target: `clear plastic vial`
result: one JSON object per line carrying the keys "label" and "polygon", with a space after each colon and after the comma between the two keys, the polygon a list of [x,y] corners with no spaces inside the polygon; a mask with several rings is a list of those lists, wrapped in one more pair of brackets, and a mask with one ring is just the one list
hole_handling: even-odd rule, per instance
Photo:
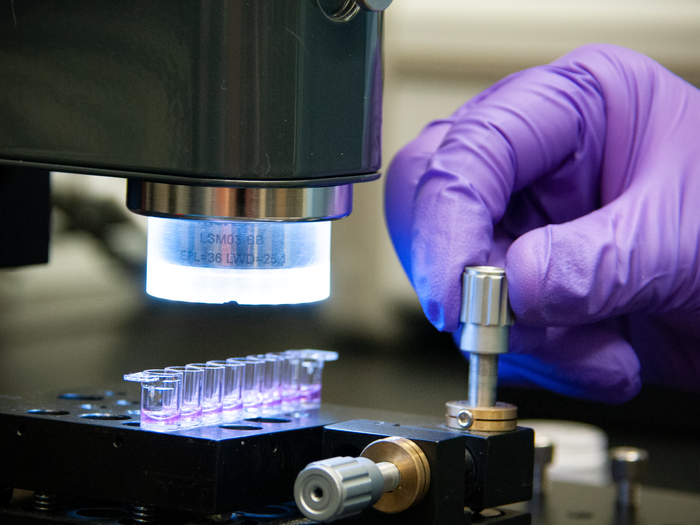
{"label": "clear plastic vial", "polygon": [[182,384],[183,377],[181,373],[159,369],[151,369],[139,373],[125,375],[124,379],[128,381],[137,381],[141,383],[141,396],[140,427],[145,430],[168,431],[178,430],[181,422]]}
{"label": "clear plastic vial", "polygon": [[224,370],[222,381],[222,408],[223,412],[222,416],[224,421],[231,421],[237,419],[241,414],[243,407],[243,392],[242,388],[244,384],[245,374],[245,364],[237,362],[222,360],[207,361],[207,365],[222,366]]}
{"label": "clear plastic vial", "polygon": [[252,222],[171,219],[148,217],[147,293],[160,298],[190,302],[217,303],[236,302],[240,304],[290,304],[312,302],[327,298],[330,293],[330,222]]}
{"label": "clear plastic vial", "polygon": [[176,373],[181,374],[182,383],[181,422],[182,427],[196,426],[202,423],[202,394],[204,371],[200,367],[186,366],[172,366],[164,368],[165,372]]}
{"label": "clear plastic vial", "polygon": [[223,366],[217,364],[203,363],[193,363],[186,366],[197,368],[203,370],[202,399],[202,420],[204,424],[211,424],[220,421],[223,415],[223,383],[225,370]]}

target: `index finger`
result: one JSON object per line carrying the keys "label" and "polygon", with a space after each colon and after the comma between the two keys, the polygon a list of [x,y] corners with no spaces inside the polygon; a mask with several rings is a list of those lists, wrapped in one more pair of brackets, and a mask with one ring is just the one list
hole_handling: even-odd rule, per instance
{"label": "index finger", "polygon": [[502,219],[512,195],[544,176],[557,177],[586,176],[596,185],[605,138],[605,106],[600,87],[593,76],[577,62],[574,53],[551,65],[534,68],[506,78],[477,100],[462,107],[453,115],[451,127],[415,182],[410,251],[412,281],[427,317],[438,329],[452,331],[458,327],[461,296],[461,274],[465,266],[487,264],[492,251],[494,228]]}

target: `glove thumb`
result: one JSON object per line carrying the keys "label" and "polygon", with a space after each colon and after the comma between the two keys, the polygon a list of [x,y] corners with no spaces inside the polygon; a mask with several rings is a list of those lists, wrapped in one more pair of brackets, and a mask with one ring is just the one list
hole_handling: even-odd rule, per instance
{"label": "glove thumb", "polygon": [[679,205],[675,195],[656,196],[653,202],[639,191],[630,190],[611,203],[572,222],[535,229],[521,236],[509,248],[506,259],[511,304],[519,322],[533,326],[571,326],[596,322],[606,318],[641,310],[652,313],[661,309],[670,301],[676,305],[683,300],[683,287],[678,286],[679,276],[684,275],[678,260],[686,260],[685,256],[679,258],[679,221],[660,217],[664,210],[677,210]]}

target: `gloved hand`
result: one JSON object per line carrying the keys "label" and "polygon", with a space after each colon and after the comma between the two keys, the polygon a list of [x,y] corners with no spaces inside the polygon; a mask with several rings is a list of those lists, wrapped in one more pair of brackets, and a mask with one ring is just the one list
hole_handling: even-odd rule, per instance
{"label": "gloved hand", "polygon": [[433,122],[394,158],[386,179],[386,217],[394,245],[429,320],[440,330],[458,330],[462,269],[467,265],[505,265],[516,323],[511,331],[510,354],[502,356],[499,377],[537,384],[565,394],[611,402],[625,401],[637,393],[643,380],[698,390],[700,385],[700,92],[647,57],[617,46],[591,45],[577,49],[549,65],[537,67],[509,76],[458,109],[450,118]]}

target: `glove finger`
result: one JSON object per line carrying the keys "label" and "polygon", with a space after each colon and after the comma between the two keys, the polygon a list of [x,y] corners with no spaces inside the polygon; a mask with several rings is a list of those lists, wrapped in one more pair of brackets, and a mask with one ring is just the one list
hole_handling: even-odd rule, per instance
{"label": "glove finger", "polygon": [[595,324],[566,328],[551,327],[546,329],[546,339],[540,346],[528,348],[519,347],[519,337],[514,329],[511,339],[511,347],[522,353],[510,353],[499,357],[499,381],[503,384],[542,387],[565,395],[610,403],[621,403],[635,396],[641,387],[639,360],[634,350],[619,334],[618,321],[612,320]]}
{"label": "glove finger", "polygon": [[453,115],[454,123],[417,182],[414,203],[411,260],[412,280],[427,316],[438,329],[453,331],[457,327],[461,292],[459,279],[465,265],[487,265],[491,253],[495,224],[500,223],[512,195],[543,177],[563,181],[555,184],[562,199],[550,199],[561,212],[545,210],[546,223],[567,220],[594,209],[597,203],[595,189],[599,184],[600,166],[605,139],[605,104],[594,77],[576,64],[575,55],[563,64],[539,67],[517,74],[502,81],[476,103],[466,105]]}
{"label": "glove finger", "polygon": [[418,181],[425,171],[430,159],[439,146],[452,125],[452,121],[448,119],[433,122],[426,127],[418,137],[402,148],[392,161],[387,171],[385,182],[385,218],[395,250],[409,278],[412,276],[411,263],[411,248],[412,238],[411,233],[414,221],[413,214],[415,191]]}
{"label": "glove finger", "polygon": [[[680,221],[673,215],[686,208],[682,200],[680,188],[667,188],[662,191],[636,183],[621,197],[600,209],[569,223],[532,230],[517,239],[509,248],[506,263],[511,304],[518,321],[535,326],[566,326],[595,322],[605,318],[642,310],[652,314],[659,314],[680,309],[700,312],[700,298],[697,293],[698,270],[693,246],[680,240],[691,236],[681,230],[685,228],[698,229],[694,221]],[[685,191],[691,195],[698,195],[696,191]]]}

